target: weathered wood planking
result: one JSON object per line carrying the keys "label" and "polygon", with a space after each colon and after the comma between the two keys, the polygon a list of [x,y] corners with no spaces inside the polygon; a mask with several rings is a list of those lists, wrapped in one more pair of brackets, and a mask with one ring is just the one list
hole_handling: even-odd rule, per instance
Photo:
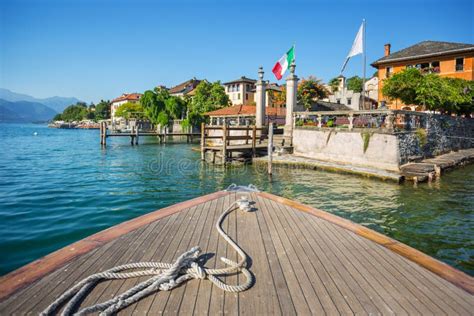
{"label": "weathered wood planking", "polygon": [[[335,314],[369,313],[398,314],[452,314],[469,315],[474,307],[474,296],[469,293],[474,280],[461,272],[396,241],[354,223],[304,205],[266,193],[251,193],[251,198],[255,203],[256,210],[250,213],[232,212],[222,226],[251,258],[249,266],[256,279],[254,286],[244,293],[225,293],[206,280],[192,280],[170,292],[161,292],[151,295],[121,311],[123,315],[157,314],[161,313],[172,314]],[[92,236],[75,244],[76,253],[68,247],[3,277],[0,283],[0,292],[3,296],[0,306],[0,314],[37,314],[65,290],[86,276],[119,264],[140,261],[173,261],[183,252],[196,245],[201,246],[208,267],[222,267],[221,256],[237,259],[237,255],[218,234],[214,227],[217,218],[228,205],[240,197],[241,193],[219,192],[151,213]],[[145,278],[103,282],[98,285],[83,302],[83,306],[108,299],[132,287]],[[224,278],[225,282],[236,283],[243,278],[232,274]]]}

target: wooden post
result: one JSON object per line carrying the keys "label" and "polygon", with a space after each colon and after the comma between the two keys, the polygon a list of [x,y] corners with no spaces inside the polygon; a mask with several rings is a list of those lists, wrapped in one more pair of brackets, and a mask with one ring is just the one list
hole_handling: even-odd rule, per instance
{"label": "wooden post", "polygon": [[248,144],[248,140],[250,128],[248,124],[246,122],[246,141],[245,139],[246,145]]}
{"label": "wooden post", "polygon": [[223,143],[222,150],[223,164],[225,165],[227,161],[227,127],[227,123],[226,121],[224,125],[223,126],[223,130],[222,128],[223,133],[223,137],[222,139]]}
{"label": "wooden post", "polygon": [[201,123],[201,160],[205,161],[205,123]]}
{"label": "wooden post", "polygon": [[135,128],[136,127],[132,126],[131,134],[130,135],[131,144],[133,147],[134,143],[134,134]]}
{"label": "wooden post", "polygon": [[256,133],[257,135],[256,131],[256,127],[254,124],[252,131],[252,157],[256,157]]}
{"label": "wooden post", "polygon": [[103,145],[106,146],[107,136],[107,123],[105,122],[103,122]]}
{"label": "wooden post", "polygon": [[103,145],[103,122],[100,122],[100,144]]}
{"label": "wooden post", "polygon": [[138,145],[139,137],[139,130],[138,125],[136,125],[135,130],[135,144]]}
{"label": "wooden post", "polygon": [[164,129],[163,142],[166,143],[167,141],[167,136],[168,126],[165,126]]}
{"label": "wooden post", "polygon": [[273,145],[273,122],[270,122],[269,124],[268,137],[268,148],[267,152],[268,160],[268,174],[271,175],[272,175],[272,163]]}

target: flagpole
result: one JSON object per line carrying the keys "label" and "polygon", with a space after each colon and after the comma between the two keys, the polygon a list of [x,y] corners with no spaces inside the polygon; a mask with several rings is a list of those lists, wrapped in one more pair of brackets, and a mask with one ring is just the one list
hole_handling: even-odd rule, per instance
{"label": "flagpole", "polygon": [[362,110],[365,110],[365,90],[366,70],[366,24],[365,26],[366,22],[364,18],[363,20],[363,65],[363,72],[362,85],[363,83],[362,90]]}

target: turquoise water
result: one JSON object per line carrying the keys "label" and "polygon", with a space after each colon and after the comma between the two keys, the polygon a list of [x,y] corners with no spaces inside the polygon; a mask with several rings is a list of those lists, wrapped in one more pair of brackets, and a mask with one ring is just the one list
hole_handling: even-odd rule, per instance
{"label": "turquoise water", "polygon": [[0,124],[0,254],[0,275],[10,271],[64,246],[110,226],[175,203],[225,188],[231,183],[244,184],[253,183],[262,190],[300,201],[349,219],[399,240],[473,275],[474,267],[474,165],[448,173],[434,184],[398,185],[354,176],[326,172],[277,168],[271,182],[265,172],[252,166],[224,168],[200,164],[199,154],[186,144],[159,145],[154,138],[141,138],[139,146],[131,147],[127,139],[109,139],[107,149],[100,149],[98,130],[58,130],[39,125]]}

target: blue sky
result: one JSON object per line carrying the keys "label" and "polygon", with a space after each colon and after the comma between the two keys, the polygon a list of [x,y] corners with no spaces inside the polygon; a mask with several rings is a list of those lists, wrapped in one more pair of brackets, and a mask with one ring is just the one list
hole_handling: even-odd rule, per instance
{"label": "blue sky", "polygon": [[[266,78],[275,81],[271,69],[278,58],[296,42],[297,76],[314,75],[326,81],[337,75],[363,18],[367,19],[367,73],[372,74],[375,70],[368,64],[383,56],[383,45],[390,41],[393,52],[423,40],[433,40],[474,43],[473,1],[419,1],[236,1],[187,1],[41,0],[18,1],[0,0],[0,87],[40,97],[58,96],[74,96],[88,102],[114,98],[124,92],[141,92],[160,84],[171,86],[193,77],[227,81],[243,75],[254,78],[260,65],[264,67]],[[346,76],[362,73],[361,57],[357,56],[350,61],[345,72]]]}

